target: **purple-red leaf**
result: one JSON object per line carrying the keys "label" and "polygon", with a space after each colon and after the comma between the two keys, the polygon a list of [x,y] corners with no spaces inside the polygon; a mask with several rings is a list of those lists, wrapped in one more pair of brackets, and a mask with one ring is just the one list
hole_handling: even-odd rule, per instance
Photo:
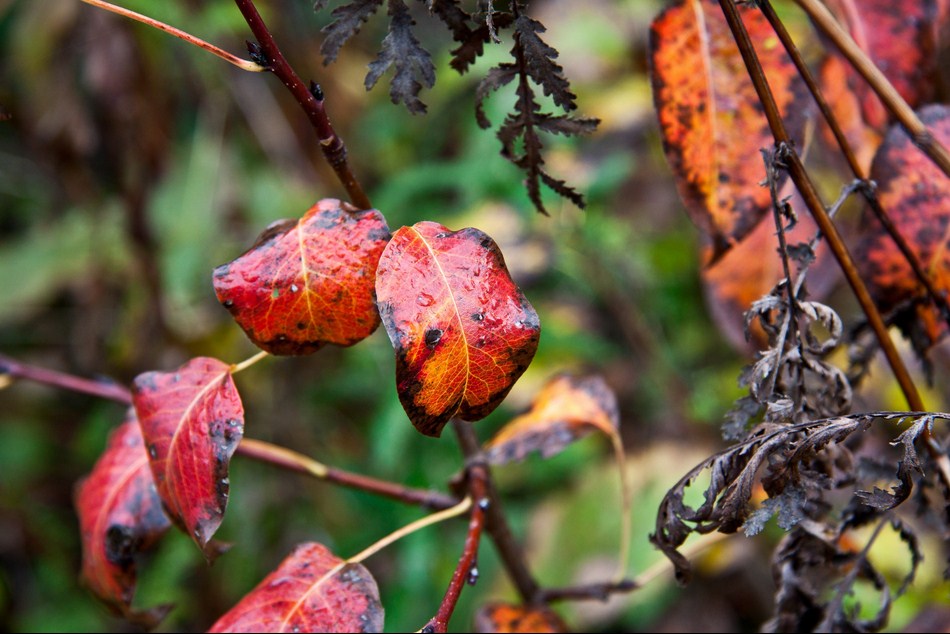
{"label": "purple-red leaf", "polygon": [[354,207],[335,199],[323,199],[297,221],[284,221],[267,230],[253,247],[237,259],[216,269],[214,273],[214,287],[218,298],[253,342],[270,353],[281,355],[309,354],[328,343],[344,346],[353,345],[370,335],[380,324],[374,301],[374,273],[380,256],[390,236],[386,221],[377,210],[357,211]]}
{"label": "purple-red leaf", "polygon": [[546,458],[561,452],[571,443],[585,436],[593,430],[599,430],[609,437],[618,434],[619,412],[615,395],[603,379],[597,375],[581,378],[561,375],[548,382],[535,398],[529,411],[507,423],[485,446],[489,461],[495,465],[523,459],[531,452],[536,451]]}
{"label": "purple-red leaf", "polygon": [[497,244],[484,233],[472,227],[453,232],[436,222],[423,222],[397,230],[380,259],[376,283],[379,312],[396,352],[397,391],[404,408],[419,432],[437,437],[448,420],[455,416],[471,421],[482,419],[497,407],[532,360],[539,341],[540,326],[537,314],[511,278]]}
{"label": "purple-red leaf", "polygon": [[94,594],[127,619],[147,627],[155,626],[167,612],[167,606],[141,611],[132,609],[136,578],[135,559],[138,554],[147,550],[164,534],[171,525],[163,510],[155,487],[143,438],[134,412],[130,410],[124,423],[111,433],[107,445],[90,474],[76,487],[75,502],[80,524],[83,557],[81,578]]}
{"label": "purple-red leaf", "polygon": [[[770,207],[769,190],[761,185],[766,172],[759,158],[759,149],[775,145],[758,98],[717,0],[679,0],[658,16],[651,25],[651,73],[654,101],[659,119],[666,156],[673,171],[679,192],[693,221],[709,235],[713,261],[748,234]],[[804,84],[761,12],[749,5],[739,7],[789,134],[801,146],[808,100]]]}
{"label": "purple-red leaf", "polygon": [[172,520],[195,540],[209,558],[214,554],[209,549],[209,542],[222,521],[229,493],[228,467],[230,459],[243,435],[244,419],[243,406],[231,375],[231,366],[213,358],[200,357],[191,360],[176,371],[171,373],[149,372],[137,376],[133,385],[133,403],[139,419],[158,493]]}
{"label": "purple-red leaf", "polygon": [[255,588],[211,627],[210,632],[382,632],[384,612],[380,602],[376,582],[366,568],[359,564],[348,564],[334,555],[323,545],[316,543],[306,543],[301,545]]}

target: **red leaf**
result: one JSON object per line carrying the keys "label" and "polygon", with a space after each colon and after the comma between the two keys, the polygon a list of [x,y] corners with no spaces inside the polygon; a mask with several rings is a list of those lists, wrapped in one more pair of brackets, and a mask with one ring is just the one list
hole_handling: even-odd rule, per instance
{"label": "red leaf", "polygon": [[403,406],[416,428],[425,435],[439,436],[446,422],[454,416],[471,421],[486,417],[501,402],[532,360],[538,344],[541,329],[536,312],[510,277],[502,254],[493,239],[477,229],[468,228],[453,232],[435,222],[421,222],[397,231],[380,258],[376,284],[379,312],[396,352],[397,389]]}
{"label": "red leaf", "polygon": [[568,627],[554,611],[545,606],[528,606],[498,602],[487,605],[479,609],[475,616],[474,631],[485,633],[526,633],[530,632],[547,633],[554,633],[569,632]]}
{"label": "red leaf", "polygon": [[[912,2],[895,2],[891,0],[828,0],[827,4],[850,33],[855,42],[870,58],[912,107],[916,107],[931,100],[934,95],[936,67],[936,31],[937,7],[936,0],[916,0]],[[883,131],[889,120],[887,111],[868,85],[848,66],[848,83],[856,95],[862,111],[864,121],[876,130]]]}
{"label": "red leaf", "polygon": [[[873,162],[871,176],[878,186],[877,194],[882,206],[932,279],[938,291],[950,291],[950,180],[919,150],[901,127],[895,123],[888,133]],[[917,323],[901,324],[918,344],[918,349],[926,349],[946,333],[947,328],[939,313],[927,299],[925,292],[908,263],[869,210],[865,214],[864,225],[868,230],[856,250],[855,260],[879,308],[886,313],[905,306],[913,300],[924,299],[914,308]],[[932,105],[921,110],[918,115],[937,140],[945,145],[950,144],[950,106]]]}
{"label": "red leaf", "polygon": [[143,432],[158,493],[172,520],[193,538],[209,557],[213,554],[207,545],[222,521],[229,493],[228,467],[230,459],[243,435],[243,406],[232,378],[229,365],[213,358],[199,357],[190,361],[173,373],[150,372],[139,375],[133,383],[133,401]]}
{"label": "red leaf", "polygon": [[334,199],[323,199],[312,208],[298,222],[286,221],[272,225],[249,251],[230,263],[218,267],[214,273],[214,287],[218,298],[253,342],[266,351],[280,355],[309,354],[328,343],[344,346],[353,345],[370,335],[380,324],[374,301],[374,275],[379,257],[390,236],[386,221],[377,210],[358,211],[350,205]]}
{"label": "red leaf", "polygon": [[76,486],[75,501],[81,530],[83,558],[81,579],[95,595],[129,620],[148,627],[156,625],[167,612],[167,606],[140,612],[131,608],[136,582],[135,556],[153,546],[171,525],[163,511],[149,467],[149,461],[138,422],[131,408],[125,421],[111,433],[105,450],[96,463],[90,475]]}
{"label": "red leaf", "polygon": [[[680,0],[656,17],[651,26],[651,80],[666,155],[682,198],[693,221],[709,235],[714,261],[749,233],[770,206],[769,191],[760,184],[765,175],[764,166],[758,159],[760,148],[774,146],[773,137],[752,84],[718,3],[714,0]],[[740,6],[740,13],[753,42],[790,136],[801,145],[809,100],[803,83],[763,15],[755,7]]]}
{"label": "red leaf", "polygon": [[552,379],[536,396],[529,411],[506,424],[485,446],[489,461],[496,465],[524,459],[531,451],[538,451],[546,458],[558,454],[571,443],[597,428],[609,436],[616,435],[619,423],[619,414],[616,397],[601,376],[579,378],[563,375]]}
{"label": "red leaf", "polygon": [[379,600],[377,585],[370,573],[361,564],[347,564],[319,543],[306,543],[301,545],[255,588],[211,627],[210,632],[382,632],[384,612]]}

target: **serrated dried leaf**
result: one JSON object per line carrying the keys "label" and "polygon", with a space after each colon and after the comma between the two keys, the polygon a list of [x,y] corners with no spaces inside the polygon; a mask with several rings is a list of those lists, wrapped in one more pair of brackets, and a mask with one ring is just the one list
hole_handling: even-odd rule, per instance
{"label": "serrated dried leaf", "polygon": [[412,32],[412,27],[415,23],[410,14],[408,8],[402,0],[388,0],[390,20],[389,31],[375,60],[369,64],[369,70],[363,83],[368,91],[390,67],[394,67],[394,76],[391,83],[390,96],[393,103],[404,103],[409,111],[416,115],[426,113],[426,105],[417,97],[423,86],[430,88],[435,84],[435,69],[429,54],[420,44]]}
{"label": "serrated dried leaf", "polygon": [[330,13],[334,20],[321,30],[325,36],[320,49],[324,59],[324,65],[328,65],[334,61],[343,45],[352,37],[357,34],[362,26],[379,8],[384,0],[354,0],[335,9]]}
{"label": "serrated dried leaf", "polygon": [[544,94],[551,97],[554,103],[566,111],[576,110],[575,96],[570,90],[570,85],[563,73],[563,68],[554,61],[558,56],[558,52],[542,40],[539,35],[547,30],[540,22],[521,13],[515,20],[514,26],[516,46],[522,53],[526,71],[533,81],[542,87]]}

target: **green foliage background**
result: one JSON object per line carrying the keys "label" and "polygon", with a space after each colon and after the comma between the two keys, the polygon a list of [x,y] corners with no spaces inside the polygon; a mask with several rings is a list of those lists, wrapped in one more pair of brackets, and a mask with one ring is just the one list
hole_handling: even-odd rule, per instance
{"label": "green foliage background", "polygon": [[[211,270],[243,252],[265,226],[278,219],[301,216],[318,198],[342,196],[301,113],[273,77],[247,74],[161,33],[69,0],[0,0],[0,105],[13,116],[0,127],[0,351],[28,363],[127,383],[142,370],[170,369],[199,354],[236,362],[256,351],[213,298]],[[647,542],[660,496],[678,476],[721,444],[717,425],[739,392],[735,378],[749,357],[728,347],[708,316],[698,275],[697,234],[683,212],[660,149],[645,66],[646,32],[659,0],[534,1],[531,13],[546,25],[584,113],[604,120],[594,137],[567,144],[551,138],[547,156],[552,173],[585,191],[590,207],[584,212],[550,197],[550,219],[534,214],[515,169],[500,157],[498,140],[475,125],[473,91],[482,72],[507,55],[510,42],[493,47],[471,73],[460,77],[448,68],[449,38],[420,12],[420,26],[439,69],[437,85],[422,95],[430,114],[417,117],[390,103],[384,85],[366,94],[361,82],[386,25],[374,19],[331,67],[322,67],[317,50],[328,13],[313,13],[310,0],[271,0],[260,7],[284,52],[302,75],[319,80],[356,172],[393,229],[428,218],[452,227],[478,226],[500,242],[513,275],[538,310],[544,328],[537,359],[498,412],[476,426],[482,439],[523,409],[547,377],[564,370],[601,372],[620,397],[623,434],[635,483],[633,577],[660,561]],[[0,392],[0,627],[7,631],[123,631],[129,626],[107,614],[78,584],[79,533],[71,502],[72,487],[91,467],[123,412],[119,405],[19,382]],[[382,330],[352,349],[325,349],[311,357],[267,360],[236,378],[247,409],[247,436],[280,443],[326,463],[421,487],[443,488],[462,463],[454,439],[427,439],[415,432],[396,399],[392,349]],[[232,464],[230,506],[219,537],[235,546],[210,569],[185,537],[171,533],[141,569],[137,605],[176,604],[161,630],[204,630],[301,540],[318,540],[345,557],[420,516],[421,510],[304,479],[238,458]],[[609,579],[618,547],[617,477],[607,442],[591,437],[551,461],[534,459],[497,471],[507,509],[544,586]],[[643,590],[608,602],[559,606],[573,627],[600,630],[755,630],[770,611],[768,557],[774,533],[750,541],[738,536],[712,549],[692,587],[678,591],[665,575]],[[461,550],[465,522],[455,522],[411,536],[366,563],[380,583],[388,630],[417,630],[435,611]],[[123,6],[142,11],[239,53],[250,35],[237,9],[228,0],[124,1]],[[488,541],[479,559],[480,582],[465,591],[452,628],[468,629],[474,609],[488,599],[514,597]],[[501,122],[513,96],[503,91],[487,102],[492,122]]]}

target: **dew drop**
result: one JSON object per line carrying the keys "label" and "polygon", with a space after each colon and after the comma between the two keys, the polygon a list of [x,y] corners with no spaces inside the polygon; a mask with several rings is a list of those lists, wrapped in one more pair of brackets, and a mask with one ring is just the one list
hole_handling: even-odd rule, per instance
{"label": "dew drop", "polygon": [[417,302],[420,306],[427,307],[433,305],[435,300],[430,294],[426,293],[420,293],[417,297]]}
{"label": "dew drop", "polygon": [[443,334],[443,330],[435,328],[427,330],[424,337],[426,346],[431,349],[437,345],[441,339]]}
{"label": "dew drop", "polygon": [[444,232],[441,232],[437,234],[434,236],[437,238],[444,238],[448,236],[448,234]]}
{"label": "dew drop", "polygon": [[477,567],[473,566],[470,570],[467,579],[468,585],[474,585],[477,583],[479,576],[479,571]]}
{"label": "dew drop", "polygon": [[484,320],[484,314],[480,312],[472,314],[472,319],[477,322],[480,322]]}
{"label": "dew drop", "polygon": [[489,508],[490,504],[490,500],[487,498],[483,498],[479,500],[478,504],[479,508],[483,510],[487,510]]}
{"label": "dew drop", "polygon": [[156,459],[157,457],[157,450],[155,446],[156,445],[149,445],[148,447],[148,451],[149,455],[152,459]]}
{"label": "dew drop", "polygon": [[229,308],[233,307],[234,303],[233,299],[228,299],[223,302],[223,306],[227,308]]}
{"label": "dew drop", "polygon": [[297,285],[296,284],[292,284],[290,288],[291,292],[295,293],[298,292],[299,289]]}
{"label": "dew drop", "polygon": [[523,327],[523,322],[520,320],[514,322],[514,327],[518,329],[522,329],[524,326]]}

